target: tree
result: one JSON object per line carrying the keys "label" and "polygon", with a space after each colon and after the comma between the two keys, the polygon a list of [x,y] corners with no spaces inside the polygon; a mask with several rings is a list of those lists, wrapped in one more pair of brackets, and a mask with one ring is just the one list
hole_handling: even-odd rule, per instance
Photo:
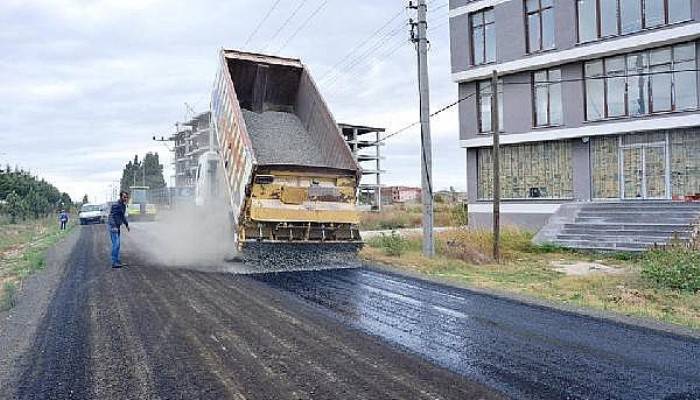
{"label": "tree", "polygon": [[149,153],[145,155],[143,161],[139,161],[138,155],[135,156],[133,161],[129,161],[124,167],[120,184],[121,191],[129,191],[130,186],[147,186],[151,189],[159,189],[165,187],[166,183],[163,174],[163,166],[160,162],[158,153]]}
{"label": "tree", "polygon": [[17,223],[18,219],[26,219],[26,204],[22,198],[15,192],[13,191],[6,197],[5,201],[4,212],[11,217],[10,218],[11,223]]}
{"label": "tree", "polygon": [[82,204],[86,204],[89,203],[89,199],[87,194],[85,194],[82,199]]}

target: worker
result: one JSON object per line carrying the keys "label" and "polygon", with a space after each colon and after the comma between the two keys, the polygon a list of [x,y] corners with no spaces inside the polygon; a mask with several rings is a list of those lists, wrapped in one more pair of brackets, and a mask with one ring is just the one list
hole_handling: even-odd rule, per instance
{"label": "worker", "polygon": [[59,215],[60,229],[60,230],[64,230],[67,228],[67,224],[69,219],[68,213],[64,210],[66,209],[62,209]]}
{"label": "worker", "polygon": [[112,246],[111,257],[112,268],[121,268],[122,266],[120,258],[120,227],[123,224],[129,232],[130,230],[126,216],[126,210],[129,197],[129,192],[121,191],[119,196],[119,200],[111,206],[108,222],[108,227]]}

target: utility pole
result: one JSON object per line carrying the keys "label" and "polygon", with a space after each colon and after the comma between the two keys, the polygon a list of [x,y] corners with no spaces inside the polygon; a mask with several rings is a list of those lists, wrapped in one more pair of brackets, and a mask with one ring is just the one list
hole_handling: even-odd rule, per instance
{"label": "utility pole", "polygon": [[493,171],[493,258],[498,262],[500,259],[500,202],[501,198],[500,181],[500,142],[499,109],[498,104],[500,99],[498,97],[498,74],[496,70],[493,70],[491,80],[491,122],[493,141],[492,157],[493,165],[492,169]]}
{"label": "utility pole", "polygon": [[424,0],[417,0],[417,6],[410,2],[409,8],[415,8],[417,12],[417,22],[411,21],[411,33],[412,41],[417,44],[419,93],[420,103],[421,138],[421,163],[423,218],[423,256],[428,257],[434,257],[433,218],[433,199],[432,176],[432,152],[431,143],[430,120],[429,81],[427,55],[428,50],[427,29],[427,6]]}

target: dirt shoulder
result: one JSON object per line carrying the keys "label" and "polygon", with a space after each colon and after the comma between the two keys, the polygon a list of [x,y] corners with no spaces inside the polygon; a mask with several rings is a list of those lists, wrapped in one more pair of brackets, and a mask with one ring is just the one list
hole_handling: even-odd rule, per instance
{"label": "dirt shoulder", "polygon": [[64,274],[68,258],[78,242],[80,230],[76,229],[65,238],[47,250],[44,258],[45,266],[41,271],[23,279],[21,288],[16,295],[14,308],[7,311],[0,312],[0,351],[3,355],[0,359],[0,398],[8,398],[4,394],[8,390],[16,371],[23,367],[17,365],[19,358],[31,345],[36,334],[37,329],[58,286]]}

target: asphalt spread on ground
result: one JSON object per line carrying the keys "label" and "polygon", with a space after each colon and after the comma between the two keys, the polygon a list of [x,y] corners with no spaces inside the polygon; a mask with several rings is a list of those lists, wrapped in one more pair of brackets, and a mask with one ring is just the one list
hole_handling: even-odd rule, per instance
{"label": "asphalt spread on ground", "polygon": [[249,276],[148,266],[137,254],[127,254],[124,258],[131,266],[118,270],[109,269],[107,234],[103,226],[82,227],[78,244],[69,256],[63,278],[59,282],[30,350],[22,356],[9,398],[24,399],[414,399],[502,399],[500,394],[460,374],[391,345],[380,338],[349,326],[300,297]]}
{"label": "asphalt spread on ground", "polygon": [[700,342],[695,339],[671,335],[609,321],[583,316],[432,283],[373,269],[347,269],[334,271],[302,272],[258,275],[256,279],[315,305],[320,313],[324,312],[353,327],[381,338],[388,342],[498,390],[510,397],[518,399],[679,399],[700,400]]}

